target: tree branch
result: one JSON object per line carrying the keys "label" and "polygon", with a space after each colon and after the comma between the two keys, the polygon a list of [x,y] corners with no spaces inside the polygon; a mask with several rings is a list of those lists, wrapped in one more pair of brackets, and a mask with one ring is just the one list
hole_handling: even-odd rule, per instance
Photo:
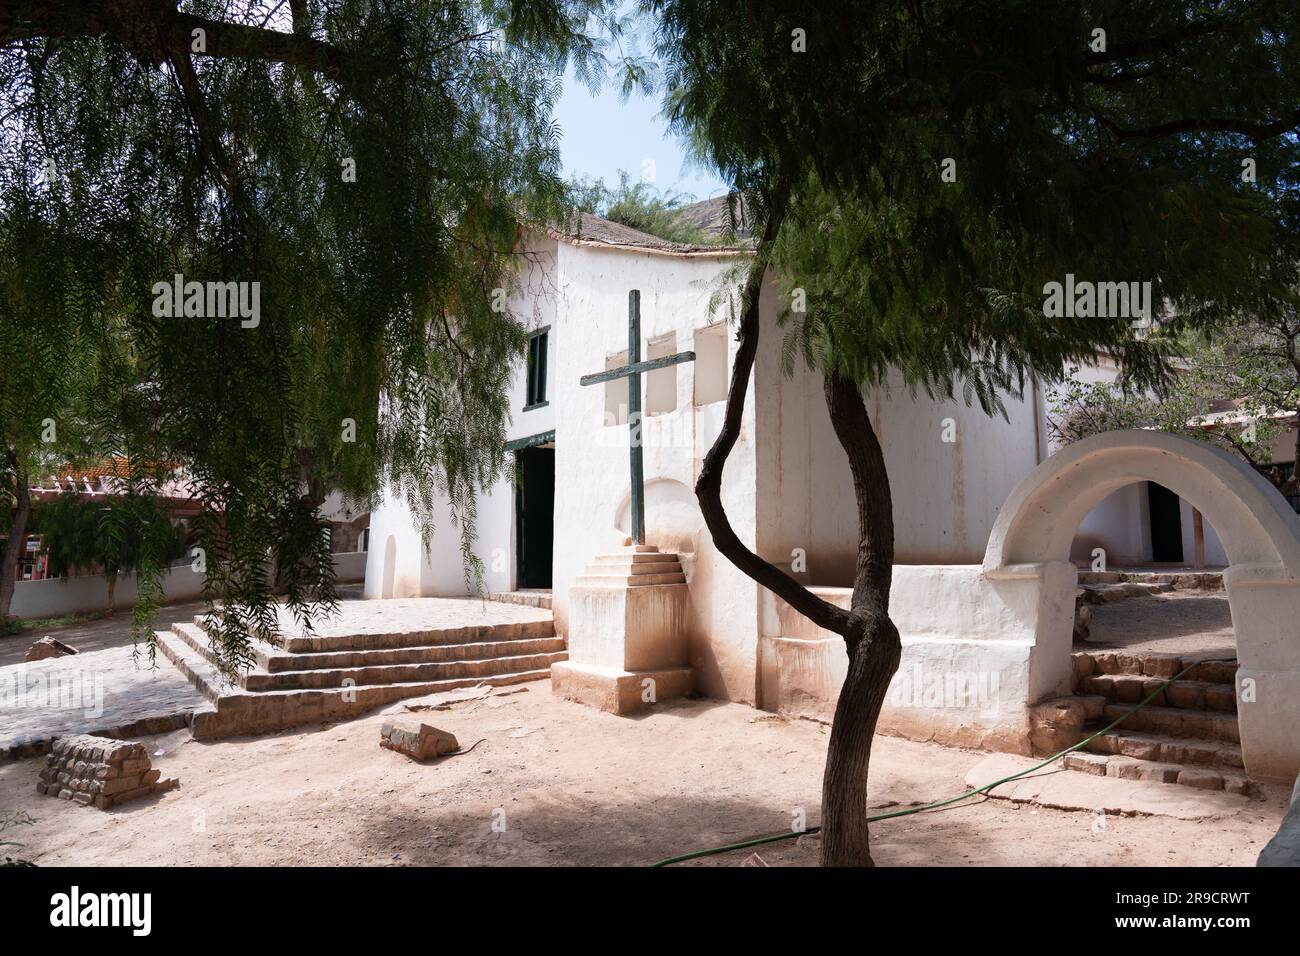
{"label": "tree branch", "polygon": [[37,0],[21,4],[8,0],[0,0],[0,46],[25,38],[63,38],[109,37],[148,62],[161,63],[167,49],[190,49],[195,30],[203,30],[204,49],[194,54],[217,59],[233,58],[270,61],[305,68],[341,81],[350,75],[388,73],[396,69],[397,60],[374,53],[359,54],[313,38],[295,22],[295,32],[290,34],[262,27],[215,20],[180,11],[163,0],[142,3],[137,0]]}
{"label": "tree branch", "polygon": [[825,397],[833,428],[848,458],[853,479],[859,529],[859,544],[852,604],[854,610],[868,610],[887,615],[894,555],[894,533],[891,492],[883,452],[867,412],[859,386],[836,370],[831,370],[824,377]]}
{"label": "tree branch", "polygon": [[1227,117],[1184,118],[1141,128],[1123,128],[1106,116],[1097,114],[1098,121],[1121,141],[1140,139],[1157,139],[1194,132],[1209,132],[1232,133],[1245,136],[1255,141],[1274,138],[1296,129],[1300,124],[1300,107],[1284,117],[1264,123],[1254,123],[1240,119]]}
{"label": "tree branch", "polygon": [[818,597],[790,576],[753,552],[739,538],[729,520],[721,499],[721,481],[726,462],[739,437],[749,382],[758,347],[760,324],[760,292],[774,242],[785,214],[790,188],[779,182],[773,195],[766,223],[747,277],[737,337],[739,343],[722,427],[716,440],[705,457],[695,488],[701,511],[716,547],[729,561],[757,583],[769,589],[818,626],[843,635],[853,627],[851,613]]}

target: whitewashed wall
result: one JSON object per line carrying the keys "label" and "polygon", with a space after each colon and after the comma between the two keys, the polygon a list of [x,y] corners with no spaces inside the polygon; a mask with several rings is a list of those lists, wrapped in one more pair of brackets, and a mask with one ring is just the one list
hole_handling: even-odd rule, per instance
{"label": "whitewashed wall", "polygon": [[[10,615],[22,619],[42,618],[105,610],[109,608],[108,579],[102,575],[83,575],[71,577],[16,582]],[[193,571],[189,565],[181,565],[166,572],[163,580],[164,604],[197,600],[202,597],[204,576]],[[361,581],[365,574],[366,552],[346,552],[333,555],[337,579],[341,583]],[[117,609],[127,609],[134,605],[138,595],[138,580],[135,574],[118,575],[114,598]]]}
{"label": "whitewashed wall", "polygon": [[[675,351],[693,350],[696,331],[709,326],[708,299],[730,260],[714,257],[676,257],[561,245],[559,250],[562,302],[552,373],[557,435],[554,581],[557,627],[567,625],[567,589],[597,553],[620,547],[629,532],[629,467],[626,424],[605,424],[606,394],[604,386],[578,386],[580,376],[602,369],[627,347],[627,290],[640,288],[643,358],[650,341]],[[648,541],[681,554],[692,592],[691,658],[698,689],[707,695],[749,702],[756,700],[757,587],[716,553],[695,502],[693,488],[701,462],[719,429],[724,402],[695,406],[695,367],[686,363],[642,386],[662,396],[666,382],[676,397],[675,410],[644,418],[643,439]],[[730,459],[724,482],[724,502],[739,536],[753,547],[755,535],[753,394],[751,390],[741,436]],[[728,335],[728,368],[736,347]]]}
{"label": "whitewashed wall", "polygon": [[[1006,399],[1009,421],[958,401],[932,401],[922,391],[914,398],[899,379],[868,394],[865,404],[884,451],[893,499],[897,564],[960,564],[980,561],[999,507],[1016,483],[1037,464],[1047,447],[1041,395],[1031,387],[1021,401]],[[759,543],[762,556],[778,564],[790,564],[795,547],[805,550],[809,580],[816,585],[848,585],[852,580],[857,541],[856,508],[847,458],[832,429],[820,377],[798,362],[790,378],[781,373],[779,347],[785,331],[771,321],[765,331],[754,385],[758,398]],[[947,419],[952,419],[952,442],[943,441]]]}

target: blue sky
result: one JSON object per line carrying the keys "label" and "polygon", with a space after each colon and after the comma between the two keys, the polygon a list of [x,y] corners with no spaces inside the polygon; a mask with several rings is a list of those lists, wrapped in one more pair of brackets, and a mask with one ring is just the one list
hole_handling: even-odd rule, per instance
{"label": "blue sky", "polygon": [[607,185],[616,184],[619,169],[626,170],[634,181],[642,176],[643,163],[652,162],[653,183],[659,190],[690,194],[698,200],[726,193],[724,185],[711,171],[698,167],[687,169],[684,150],[678,140],[667,133],[665,121],[659,117],[659,96],[631,96],[621,104],[615,84],[607,84],[595,97],[572,76],[568,76],[554,116],[562,131],[561,149],[565,175],[603,177]]}

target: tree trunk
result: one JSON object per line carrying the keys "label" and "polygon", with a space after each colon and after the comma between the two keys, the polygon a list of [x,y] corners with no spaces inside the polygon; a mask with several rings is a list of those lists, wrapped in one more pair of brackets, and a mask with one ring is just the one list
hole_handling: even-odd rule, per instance
{"label": "tree trunk", "polygon": [[822,865],[872,865],[866,817],[868,768],[872,738],[889,683],[900,662],[901,646],[897,630],[887,615],[893,560],[892,502],[883,455],[856,383],[833,368],[825,376],[825,396],[836,434],[848,457],[854,482],[859,534],[859,546],[851,607],[846,610],[823,600],[780,569],[750,550],[733,530],[721,501],[722,476],[727,458],[739,437],[750,377],[757,352],[760,327],[759,293],[783,214],[787,191],[777,188],[745,285],[737,334],[738,347],[722,428],[703,462],[695,487],[701,510],[717,550],[746,575],[779,596],[816,625],[844,636],[851,663],[837,704],[822,784]]}
{"label": "tree trunk", "polygon": [[846,642],[850,665],[836,706],[823,781],[821,863],[825,866],[872,865],[867,824],[867,783],[872,740],[887,690],[901,659],[901,640],[888,612],[894,554],[892,498],[883,454],[857,384],[833,369],[824,378],[824,393],[834,432],[847,455],[854,484],[859,544],[851,605],[852,627],[841,633]]}
{"label": "tree trunk", "polygon": [[15,578],[19,557],[25,546],[26,530],[32,507],[30,493],[28,471],[15,463],[13,471],[15,478],[15,501],[8,538],[3,557],[0,561],[0,631],[8,622],[16,582]]}
{"label": "tree trunk", "polygon": [[877,721],[891,680],[901,659],[901,645],[897,629],[887,615],[874,615],[863,619],[860,632],[848,639],[849,666],[834,714],[822,784],[821,833],[821,865],[826,866],[872,866],[867,819],[867,787],[871,748]]}
{"label": "tree trunk", "polygon": [[117,572],[111,572],[108,577],[108,610],[110,615],[115,612],[115,591],[118,577]]}

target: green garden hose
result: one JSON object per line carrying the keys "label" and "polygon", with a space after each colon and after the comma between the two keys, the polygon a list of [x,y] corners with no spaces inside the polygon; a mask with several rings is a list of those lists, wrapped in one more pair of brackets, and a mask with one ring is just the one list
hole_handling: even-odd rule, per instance
{"label": "green garden hose", "polygon": [[[1031,767],[982,786],[943,800],[919,806],[868,816],[868,823],[906,816],[947,806],[987,792],[1002,784],[1032,773],[1079,749],[1116,726],[1146,705],[1163,691],[1167,686],[1180,678],[1190,670],[1205,661],[1195,661],[1165,681],[1141,702],[1111,723],[1075,744]],[[822,827],[818,826],[798,831],[785,832],[741,842],[693,852],[665,859],[653,864],[652,867],[662,867],[685,861],[780,841],[819,832]]]}

